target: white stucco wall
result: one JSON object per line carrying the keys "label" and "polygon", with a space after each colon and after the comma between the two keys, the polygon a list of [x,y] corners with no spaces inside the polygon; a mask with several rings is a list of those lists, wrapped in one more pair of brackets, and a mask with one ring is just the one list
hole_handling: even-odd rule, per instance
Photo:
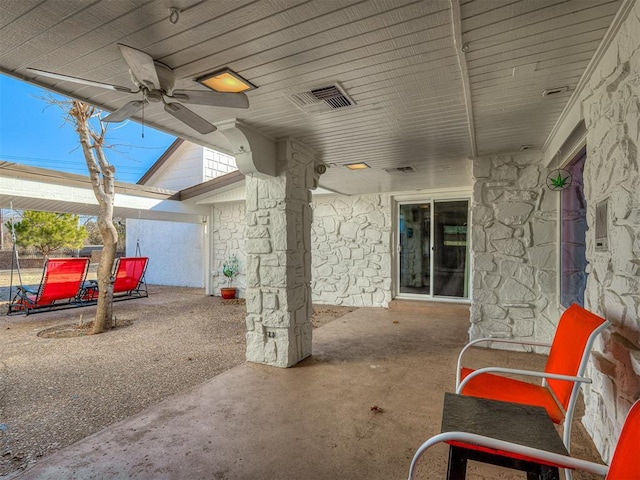
{"label": "white stucco wall", "polygon": [[391,216],[390,197],[386,195],[368,195],[350,197],[324,196],[313,199],[312,248],[312,297],[314,302],[339,305],[387,307],[391,299]]}
{"label": "white stucco wall", "polygon": [[126,252],[127,256],[134,256],[136,252],[136,240],[139,235],[141,255],[149,257],[149,261],[145,277],[147,284],[167,285],[204,288],[203,257],[203,225],[172,222],[166,222],[147,220],[127,219],[127,229]]}

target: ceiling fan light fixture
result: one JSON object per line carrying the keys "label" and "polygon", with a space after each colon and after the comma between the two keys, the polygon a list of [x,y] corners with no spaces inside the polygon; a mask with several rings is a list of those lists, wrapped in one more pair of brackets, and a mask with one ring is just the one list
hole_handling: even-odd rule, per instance
{"label": "ceiling fan light fixture", "polygon": [[197,78],[196,81],[208,88],[217,92],[232,93],[236,93],[245,92],[257,88],[256,86],[235,72],[228,68],[225,68],[211,73],[206,74]]}
{"label": "ceiling fan light fixture", "polygon": [[352,170],[362,170],[370,168],[369,165],[363,162],[348,164],[344,165],[349,169]]}

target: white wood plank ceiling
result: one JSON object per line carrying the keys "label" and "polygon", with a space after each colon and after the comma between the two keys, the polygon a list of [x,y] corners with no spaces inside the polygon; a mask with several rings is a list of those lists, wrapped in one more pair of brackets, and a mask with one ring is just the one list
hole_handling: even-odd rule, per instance
{"label": "white wood plank ceiling", "polygon": [[[121,43],[144,51],[176,71],[179,88],[204,89],[192,79],[227,65],[259,87],[248,93],[251,106],[246,110],[188,105],[191,109],[214,124],[236,118],[274,138],[296,137],[309,146],[331,167],[320,182],[324,187],[348,194],[470,186],[470,156],[517,150],[523,145],[541,148],[620,6],[620,0],[231,0],[0,0],[0,72],[94,103],[107,110],[115,110],[137,96],[34,75],[28,67],[124,86],[132,86],[127,66],[115,44]],[[300,108],[288,97],[338,82],[356,105],[345,109],[316,111]],[[209,147],[225,147],[226,141],[219,131],[202,136],[164,112],[158,103],[145,108],[145,123]],[[371,169],[352,172],[343,165],[365,161]],[[567,86],[565,93],[542,97],[542,90]],[[181,10],[175,25],[169,21],[169,7]],[[411,166],[413,171],[402,173],[396,169]]]}

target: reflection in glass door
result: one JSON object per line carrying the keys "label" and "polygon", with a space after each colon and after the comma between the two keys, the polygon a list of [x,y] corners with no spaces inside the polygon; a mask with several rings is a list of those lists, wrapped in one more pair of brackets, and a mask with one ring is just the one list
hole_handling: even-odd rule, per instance
{"label": "reflection in glass door", "polygon": [[434,203],[434,243],[433,248],[434,254],[433,295],[449,297],[468,297],[468,258],[467,237],[468,201],[443,201]]}
{"label": "reflection in glass door", "polygon": [[400,265],[400,293],[423,294],[430,295],[430,283],[431,221],[431,204],[425,204],[400,205],[399,215]]}
{"label": "reflection in glass door", "polygon": [[399,277],[399,294],[462,298],[468,298],[468,200],[450,200],[407,204],[400,204],[398,213],[399,243]]}

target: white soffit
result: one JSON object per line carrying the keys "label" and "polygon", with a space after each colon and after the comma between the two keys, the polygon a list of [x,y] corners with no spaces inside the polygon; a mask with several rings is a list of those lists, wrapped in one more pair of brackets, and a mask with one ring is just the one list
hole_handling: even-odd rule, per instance
{"label": "white soffit", "polygon": [[[216,126],[236,119],[274,139],[296,138],[318,154],[318,159],[331,167],[321,180],[323,187],[347,194],[383,192],[441,186],[471,186],[470,165],[474,132],[477,154],[512,151],[524,144],[541,149],[621,5],[621,0],[462,0],[322,1],[218,0],[211,2],[180,0],[179,22],[171,23],[164,2],[131,2],[100,0],[84,2],[46,0],[41,2],[4,2],[1,7],[0,72],[115,110],[137,96],[34,75],[27,67],[125,86],[131,85],[128,68],[117,47],[118,42],[142,50],[175,70],[178,78],[176,88],[204,89],[192,79],[227,65],[259,87],[249,92],[250,109],[188,106]],[[355,105],[312,114],[286,99],[286,95],[338,83]],[[166,113],[160,104],[150,104],[145,110],[145,123],[212,149],[223,143],[220,131],[201,136]],[[384,171],[408,165],[417,167],[415,177],[391,175]],[[364,162],[372,167],[366,172],[345,171],[344,164]],[[567,86],[567,92],[542,98],[543,89]]]}

